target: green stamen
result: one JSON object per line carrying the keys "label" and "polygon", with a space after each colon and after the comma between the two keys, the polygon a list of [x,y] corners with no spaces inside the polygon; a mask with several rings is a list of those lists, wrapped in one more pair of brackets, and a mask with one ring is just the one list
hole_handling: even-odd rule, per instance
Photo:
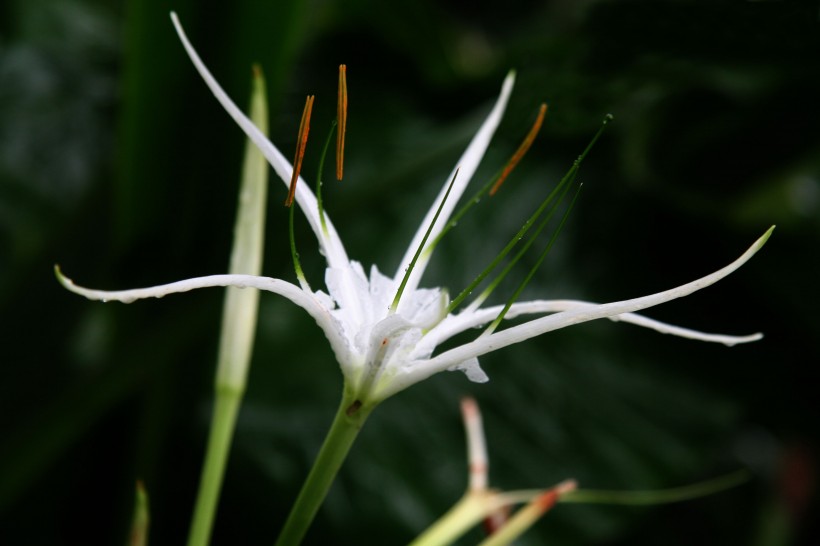
{"label": "green stamen", "polygon": [[564,186],[557,200],[550,209],[545,218],[540,221],[533,233],[528,236],[526,241],[521,248],[503,269],[490,283],[470,304],[470,308],[477,308],[486,300],[528,250],[537,239],[543,229],[548,225],[568,191],[577,174],[577,169],[568,180],[569,183]]}
{"label": "green stamen", "polygon": [[519,242],[540,216],[546,208],[567,183],[571,174],[576,167],[573,167],[536,210],[526,221],[515,235],[492,261],[449,305],[446,311],[447,314],[452,313],[472,292],[501,262],[506,256]]}
{"label": "green stamen", "polygon": [[442,230],[425,250],[427,254],[431,253],[444,236],[453,228],[457,225],[459,220],[475,205],[480,201],[493,185],[495,181],[499,178],[504,169],[502,169],[491,179],[462,206],[451,218]]}
{"label": "green stamen", "polygon": [[322,188],[323,184],[322,177],[325,159],[335,130],[337,127],[337,122],[335,119],[332,123],[321,154],[318,166],[318,171],[316,187],[316,192],[318,211],[323,232],[327,236],[327,232],[325,216],[323,207],[322,192]]}
{"label": "green stamen", "polygon": [[[574,180],[581,163],[601,135],[606,126],[614,117],[610,114],[606,114],[601,126],[580,156],[574,161],[572,166],[553,190],[522,226],[522,227],[489,265],[453,300],[447,308],[446,313],[452,313],[472,292],[500,263],[506,256],[518,243],[538,219],[559,192],[565,193],[568,184]],[[486,291],[479,297],[485,299],[489,295]]]}
{"label": "green stamen", "polygon": [[602,122],[600,127],[582,154],[578,158],[576,161],[576,165],[580,166],[580,164],[589,152],[600,137],[605,129],[607,125],[610,121],[614,120],[614,116],[611,114],[606,114]]}
{"label": "green stamen", "polygon": [[[527,275],[509,299],[502,310],[493,322],[487,328],[484,333],[486,335],[491,333],[497,328],[512,305],[518,298],[523,290],[530,281],[551,249],[568,218],[570,213],[576,202],[582,186],[583,185],[579,185],[573,198],[563,216],[558,226],[552,235],[547,245]],[[537,231],[539,232],[549,220],[549,218],[540,225]],[[537,232],[531,239],[537,238]],[[516,261],[519,257],[520,256],[516,256]],[[522,255],[523,251],[518,254]]]}
{"label": "green stamen", "polygon": [[444,196],[420,244],[409,265],[406,270],[403,278],[396,295],[390,307],[391,314],[396,312],[399,302],[407,283],[410,275],[422,251],[425,247],[426,242],[430,234],[438,219],[444,204],[449,196],[455,181],[458,175],[459,169],[457,168]]}
{"label": "green stamen", "polygon": [[467,212],[483,198],[485,194],[494,195],[506,179],[512,172],[531,146],[542,124],[547,108],[547,104],[542,104],[535,122],[533,126],[508,162],[465,203],[453,216],[424,252],[428,253],[433,251],[445,234],[449,232]]}
{"label": "green stamen", "polygon": [[298,251],[297,253],[294,229],[294,213],[295,207],[289,207],[289,239],[292,258],[296,276],[303,290],[311,291],[310,286],[306,279],[301,266]]}

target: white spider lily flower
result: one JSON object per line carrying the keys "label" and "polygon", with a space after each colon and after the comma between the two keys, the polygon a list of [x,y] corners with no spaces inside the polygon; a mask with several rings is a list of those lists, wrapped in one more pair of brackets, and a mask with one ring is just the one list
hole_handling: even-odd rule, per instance
{"label": "white spider lily flower", "polygon": [[[444,370],[462,370],[471,381],[482,382],[489,380],[478,364],[477,357],[554,330],[600,318],[627,322],[677,336],[732,345],[761,339],[761,333],[740,337],[709,334],[671,326],[632,313],[693,293],[714,283],[738,269],[762,247],[774,228],[770,229],[736,260],[714,273],[678,287],[647,296],[604,304],[570,300],[521,302],[513,304],[504,319],[527,315],[539,315],[532,320],[486,335],[435,355],[438,346],[459,333],[494,321],[502,307],[467,306],[460,312],[446,313],[449,301],[445,288],[418,288],[435,244],[428,242],[410,270],[397,308],[390,307],[422,241],[436,241],[479,164],[500,121],[515,81],[512,73],[504,80],[499,98],[463,154],[420,225],[392,278],[372,266],[368,276],[360,263],[349,259],[339,235],[327,214],[322,222],[313,191],[299,178],[294,197],[317,238],[320,252],[327,260],[325,279],[327,292],[317,291],[279,279],[245,275],[217,275],[195,278],[149,288],[120,291],[91,290],[76,285],[58,271],[58,278],[67,289],[93,300],[128,302],[206,287],[227,286],[254,288],[279,294],[309,312],[328,339],[346,379],[346,384],[360,404],[375,404],[417,382]],[[294,169],[278,149],[260,132],[219,86],[189,42],[175,14],[170,15],[192,63],[221,105],[258,147],[286,186],[290,181]]]}

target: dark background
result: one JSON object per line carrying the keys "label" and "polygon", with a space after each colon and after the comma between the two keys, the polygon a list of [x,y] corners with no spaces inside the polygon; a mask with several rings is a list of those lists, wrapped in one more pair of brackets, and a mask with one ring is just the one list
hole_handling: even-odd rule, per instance
{"label": "dark background", "polygon": [[[816,544],[820,537],[817,521],[817,319],[820,228],[820,8],[816,2],[714,0],[437,2],[422,0],[329,2],[10,0],[0,7],[0,544],[123,544],[136,480],[143,479],[152,501],[151,545],[182,544],[186,535],[207,432],[222,292],[214,289],[127,305],[92,303],[61,289],[52,276],[54,262],[83,285],[112,289],[144,286],[227,270],[243,138],[197,77],[173,32],[167,13],[174,8],[209,67],[240,105],[247,103],[251,63],[260,62],[268,80],[272,140],[290,156],[305,94],[317,95],[305,177],[314,180],[318,146],[335,112],[336,66],[347,62],[350,105],[346,178],[326,186],[327,205],[352,257],[392,273],[423,213],[495,97],[507,69],[518,69],[511,105],[476,179],[484,180],[504,164],[546,100],[551,110],[535,146],[496,199],[486,200],[443,242],[424,282],[458,291],[485,265],[581,151],[608,111],[616,119],[581,170],[585,190],[555,249],[524,297],[618,300],[666,289],[711,272],[733,260],[773,223],[779,226],[763,251],[737,273],[702,293],[650,310],[648,316],[701,330],[740,334],[764,331],[763,342],[731,348],[678,339],[607,321],[575,327],[481,358],[491,383],[471,384],[460,374],[440,374],[385,402],[365,427],[307,540],[311,544],[399,544],[408,542],[458,499],[467,483],[458,398],[471,393],[484,409],[494,486],[504,489],[543,487],[572,476],[587,488],[646,489],[688,484],[746,467],[754,478],[733,490],[681,504],[645,509],[560,505],[519,544]],[[240,417],[214,535],[214,544],[272,544],[335,410],[342,377],[323,336],[306,314],[272,295],[264,295],[249,387]],[[264,274],[292,280],[283,186],[272,178]],[[296,229],[308,278],[321,286],[322,261],[304,224]],[[499,302],[515,287],[513,279],[500,289]]]}

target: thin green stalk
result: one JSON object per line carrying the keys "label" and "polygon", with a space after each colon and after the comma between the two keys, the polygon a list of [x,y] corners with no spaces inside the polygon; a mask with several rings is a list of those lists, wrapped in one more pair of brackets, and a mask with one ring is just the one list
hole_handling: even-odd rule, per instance
{"label": "thin green stalk", "polygon": [[536,210],[525,222],[519,230],[486,268],[454,299],[452,300],[447,308],[446,313],[452,313],[472,292],[502,261],[511,250],[522,240],[524,236],[538,219],[547,207],[553,200],[571,180],[578,166],[573,165],[559,183],[542,202]]}
{"label": "thin green stalk", "polygon": [[303,290],[312,291],[303,271],[296,245],[294,223],[294,211],[296,207],[290,206],[288,209],[288,222],[289,238],[292,260],[296,276]]}
{"label": "thin green stalk", "polygon": [[[226,289],[215,383],[215,399],[211,425],[196,503],[189,533],[188,546],[208,546],[237,416],[245,388],[256,328],[259,292],[230,287]],[[257,275],[261,273],[268,177],[268,165],[261,153],[250,141],[246,147],[234,237],[229,269],[230,273]],[[264,81],[260,68],[254,67],[250,114],[252,120],[263,132],[267,132],[267,110]]]}
{"label": "thin green stalk", "polygon": [[406,270],[395,297],[390,307],[391,314],[397,311],[400,300],[409,278],[433,228],[437,221],[445,203],[449,196],[455,181],[460,170],[456,169],[452,179],[432,220],[416,252]]}
{"label": "thin green stalk", "polygon": [[[454,299],[449,304],[446,310],[447,315],[452,313],[472,292],[501,262],[504,258],[519,242],[528,231],[559,192],[565,192],[567,185],[573,182],[582,162],[602,134],[607,125],[614,117],[610,114],[606,114],[601,126],[580,156],[574,161],[572,166],[554,189],[527,220],[518,232],[486,268]],[[480,297],[486,298],[488,294],[484,292]]]}
{"label": "thin green stalk", "polygon": [[[568,218],[577,200],[580,190],[582,186],[579,185],[573,198],[558,226],[553,233],[548,243],[535,263],[516,289],[494,321],[486,328],[485,333],[492,333],[501,323],[504,317],[524,289],[531,280],[551,249]],[[533,238],[539,234],[542,226],[540,225]],[[516,261],[520,258],[516,255]]]}
{"label": "thin green stalk", "polygon": [[659,490],[629,491],[587,490],[580,489],[561,496],[558,502],[571,503],[622,505],[653,505],[678,502],[703,497],[735,487],[747,481],[751,475],[745,470],[740,470],[735,472],[713,479],[685,486]]}
{"label": "thin green stalk", "polygon": [[365,421],[376,405],[363,405],[347,387],[345,393],[333,422],[310,472],[290,513],[276,543],[276,546],[295,546],[300,544],[325,498],[339,470]]}
{"label": "thin green stalk", "polygon": [[[523,257],[538,238],[540,234],[543,230],[551,221],[560,204],[563,200],[570,186],[568,184],[562,191],[557,201],[552,207],[547,214],[539,223],[534,232],[529,234],[523,245],[515,255],[505,266],[502,270],[474,300],[470,303],[470,307],[475,308],[479,307],[495,290]],[[572,183],[575,177],[574,174],[568,182]],[[516,301],[512,298],[512,302]]]}
{"label": "thin green stalk", "polygon": [[236,419],[242,399],[242,392],[228,388],[221,388],[217,390],[205,460],[191,528],[188,542],[188,546],[203,546],[208,544],[212,528],[213,521],[224,475],[226,463],[231,444]]}
{"label": "thin green stalk", "polygon": [[325,159],[334,133],[337,127],[337,121],[335,120],[331,123],[331,127],[326,139],[320,158],[318,169],[316,187],[316,195],[318,211],[323,232],[326,236],[328,235],[323,204],[322,192],[324,165]]}

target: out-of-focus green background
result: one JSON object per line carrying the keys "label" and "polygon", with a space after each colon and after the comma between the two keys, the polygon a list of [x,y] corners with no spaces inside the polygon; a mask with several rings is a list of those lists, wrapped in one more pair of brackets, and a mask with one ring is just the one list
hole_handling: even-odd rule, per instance
{"label": "out-of-focus green background", "polygon": [[[817,342],[820,265],[820,7],[817,2],[716,0],[438,2],[423,0],[337,2],[9,0],[0,8],[0,544],[124,544],[136,478],[144,481],[152,501],[151,545],[180,544],[186,535],[207,431],[222,292],[215,289],[126,305],[93,303],[60,289],[52,274],[54,262],[81,284],[110,289],[144,286],[227,270],[243,137],[197,78],[174,34],[167,13],[174,8],[213,73],[240,104],[247,104],[251,63],[260,62],[268,80],[272,139],[290,156],[305,94],[317,94],[305,176],[314,180],[319,144],[335,112],[336,66],[348,63],[350,113],[345,181],[326,185],[328,207],[353,257],[392,273],[413,230],[497,93],[506,71],[517,68],[518,79],[508,112],[477,178],[485,180],[504,162],[529,127],[542,100],[551,110],[535,146],[498,196],[485,201],[445,240],[424,281],[458,290],[481,269],[579,153],[608,111],[617,118],[581,171],[585,190],[552,255],[524,296],[610,301],[666,289],[713,271],[736,257],[771,224],[779,225],[765,249],[732,277],[694,296],[651,310],[648,316],[707,331],[767,334],[760,343],[732,348],[682,340],[607,321],[574,327],[481,359],[491,382],[471,385],[461,374],[443,373],[387,401],[370,419],[307,539],[310,544],[399,544],[407,542],[458,499],[467,483],[458,399],[471,393],[484,408],[493,485],[506,489],[545,486],[571,476],[588,488],[645,489],[687,484],[747,466],[755,476],[740,488],[696,501],[649,509],[559,506],[519,544],[817,544],[818,530]],[[215,531],[214,545],[272,543],[338,404],[342,377],[321,333],[303,311],[264,294],[249,388],[240,418]],[[292,280],[281,182],[272,178],[264,273]],[[309,279],[321,285],[322,261],[304,224],[296,233]]]}

